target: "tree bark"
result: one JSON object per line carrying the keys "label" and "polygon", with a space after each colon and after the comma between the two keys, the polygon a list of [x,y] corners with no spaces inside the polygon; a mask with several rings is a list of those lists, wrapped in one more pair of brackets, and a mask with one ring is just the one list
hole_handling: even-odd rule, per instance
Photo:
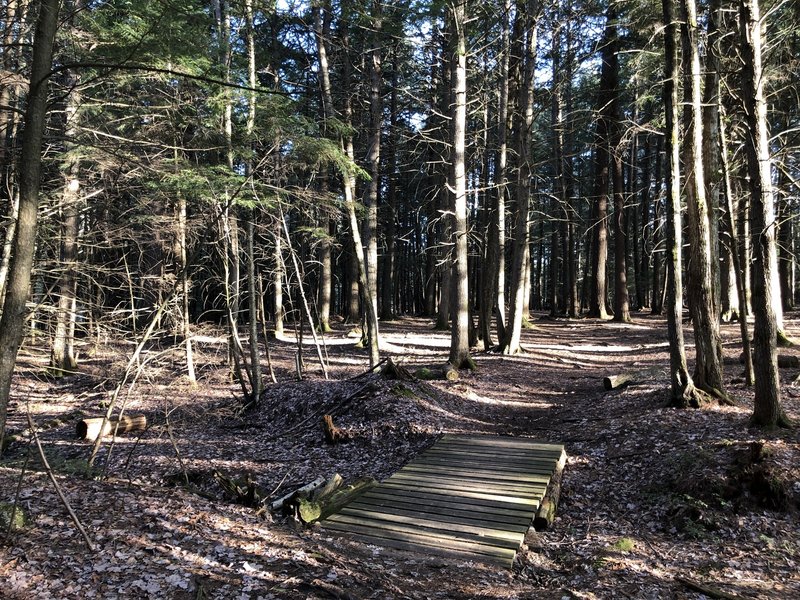
{"label": "tree bark", "polygon": [[679,135],[678,88],[680,79],[678,57],[678,26],[675,7],[676,0],[662,0],[665,28],[665,65],[664,98],[666,118],[665,131],[665,148],[667,160],[666,195],[666,212],[667,310],[668,334],[670,345],[670,382],[672,402],[683,407],[694,402],[696,391],[686,361],[682,320],[683,309],[682,274],[682,230],[680,214],[680,152]]}
{"label": "tree bark", "polygon": [[453,121],[453,138],[452,142],[453,178],[452,185],[454,200],[453,276],[455,289],[449,362],[456,369],[472,365],[469,355],[469,305],[467,237],[468,233],[467,212],[465,152],[467,79],[466,64],[466,0],[457,0],[452,9],[454,77],[452,82],[455,99],[451,117]]}
{"label": "tree bark", "polygon": [[713,248],[711,220],[712,216],[707,200],[703,162],[703,119],[701,91],[701,73],[697,31],[697,18],[695,0],[681,0],[684,85],[684,119],[685,135],[684,152],[686,169],[687,225],[691,255],[688,265],[689,280],[687,285],[690,298],[689,305],[693,322],[696,356],[695,370],[693,379],[696,386],[720,402],[728,402],[722,375],[722,347],[719,329],[719,314],[715,299],[715,291],[718,265],[711,263],[716,253]]}
{"label": "tree bark", "polygon": [[771,179],[771,164],[767,126],[767,108],[763,90],[764,80],[762,66],[762,25],[758,0],[740,0],[740,43],[742,62],[742,95],[745,111],[747,131],[744,137],[748,164],[753,254],[752,297],[754,320],[754,351],[755,395],[753,423],[766,428],[788,425],[788,421],[781,408],[777,353],[777,341],[778,325],[775,313],[772,282],[775,277],[776,255],[774,202]]}
{"label": "tree bark", "polygon": [[28,296],[35,248],[41,172],[43,136],[47,120],[47,104],[48,84],[52,65],[53,47],[58,18],[59,0],[40,0],[34,40],[29,92],[25,111],[19,174],[20,203],[17,227],[3,313],[0,319],[0,449],[4,435],[12,376],[26,321],[26,301]]}
{"label": "tree bark", "polygon": [[517,157],[515,190],[516,210],[515,234],[511,278],[510,296],[511,300],[507,328],[503,346],[504,354],[514,354],[520,352],[521,333],[523,322],[527,317],[525,310],[530,293],[530,286],[525,287],[526,269],[529,274],[530,236],[529,226],[531,163],[529,152],[533,118],[534,96],[534,78],[536,59],[537,24],[539,7],[538,0],[528,0],[527,4],[520,2],[516,19],[522,20],[522,26],[515,29],[521,37],[512,44],[521,50],[521,78],[514,132]]}

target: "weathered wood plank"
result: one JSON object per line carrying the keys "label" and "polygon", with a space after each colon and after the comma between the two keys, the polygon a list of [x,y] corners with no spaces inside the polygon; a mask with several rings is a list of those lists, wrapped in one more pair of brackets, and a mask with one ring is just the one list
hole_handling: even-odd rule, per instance
{"label": "weathered wood plank", "polygon": [[538,463],[549,464],[552,459],[556,456],[555,452],[549,453],[545,453],[534,451],[524,453],[518,452],[512,452],[501,450],[491,452],[480,450],[457,449],[434,446],[423,453],[419,456],[458,458],[470,459],[483,462],[502,462],[506,464],[517,464],[524,466],[530,463]]}
{"label": "weathered wood plank", "polygon": [[533,497],[506,494],[502,494],[498,492],[493,493],[491,490],[483,492],[466,490],[433,488],[421,488],[412,484],[398,482],[398,481],[393,482],[386,480],[382,486],[382,488],[390,490],[396,490],[399,492],[408,491],[413,492],[418,490],[420,494],[429,494],[435,496],[463,498],[496,502],[511,506],[518,506],[521,508],[525,508],[539,505],[538,500]]}
{"label": "weathered wood plank", "polygon": [[325,525],[327,529],[358,533],[372,537],[390,539],[406,542],[416,542],[427,546],[431,545],[451,550],[457,550],[486,555],[513,560],[516,553],[515,549],[505,548],[469,541],[428,535],[420,531],[411,531],[405,532],[384,530],[355,524],[338,522],[326,520]]}
{"label": "weathered wood plank", "polygon": [[432,466],[409,464],[402,468],[399,472],[430,473],[439,473],[449,476],[484,479],[491,481],[495,480],[498,481],[532,483],[542,483],[546,484],[549,480],[549,476],[543,475],[516,473],[501,473],[489,470],[448,467],[443,467],[437,468]]}
{"label": "weathered wood plank", "polygon": [[483,470],[492,470],[501,473],[505,472],[516,473],[523,472],[550,476],[553,471],[553,461],[530,461],[522,462],[488,461],[472,457],[433,456],[426,453],[408,464],[435,465],[469,468],[479,468]]}
{"label": "weathered wood plank", "polygon": [[435,554],[510,567],[539,506],[564,446],[529,439],[480,435],[445,435],[430,448],[376,487],[362,495],[322,523],[326,528],[345,534],[354,539],[391,548]]}
{"label": "weathered wood plank", "polygon": [[532,522],[532,516],[525,514],[521,515],[511,514],[470,506],[460,508],[449,505],[437,505],[438,503],[427,503],[421,504],[417,501],[408,501],[402,498],[390,497],[392,498],[363,498],[349,506],[367,507],[376,508],[388,513],[403,511],[412,511],[418,514],[430,515],[437,518],[442,517],[477,520],[491,524],[501,524],[525,527],[526,532]]}
{"label": "weathered wood plank", "polygon": [[397,472],[384,482],[399,481],[422,487],[434,487],[444,489],[458,489],[482,492],[491,489],[507,494],[532,495],[543,493],[546,487],[543,483],[529,485],[515,484],[505,484],[495,481],[482,481],[478,480],[441,477]]}
{"label": "weathered wood plank", "polygon": [[338,513],[327,520],[331,523],[369,527],[387,532],[394,532],[411,535],[421,535],[442,541],[456,540],[484,546],[508,549],[516,551],[522,540],[518,538],[510,539],[492,535],[477,534],[454,528],[443,528],[442,524],[431,520],[427,525],[421,520],[417,520],[414,524],[375,516],[355,515],[342,513]]}
{"label": "weathered wood plank", "polygon": [[436,506],[476,510],[480,509],[484,512],[494,512],[498,514],[506,514],[514,516],[525,516],[536,511],[538,503],[527,506],[492,500],[469,498],[462,498],[445,494],[438,494],[426,492],[418,492],[407,489],[386,489],[381,486],[364,494],[361,498],[380,498],[386,500],[401,499],[405,502],[415,502],[419,504],[428,504]]}
{"label": "weathered wood plank", "polygon": [[468,514],[463,515],[440,512],[424,512],[416,510],[406,510],[398,506],[379,506],[354,502],[342,509],[341,513],[352,513],[381,514],[386,518],[401,517],[420,518],[426,520],[434,520],[443,524],[448,524],[473,528],[477,531],[485,529],[501,530],[510,535],[525,535],[529,529],[528,525],[510,523],[502,521],[494,522],[481,517],[480,515]]}
{"label": "weathered wood plank", "polygon": [[445,499],[439,500],[402,495],[390,492],[385,494],[381,493],[363,498],[362,502],[379,505],[383,507],[398,507],[412,509],[427,513],[448,512],[456,511],[460,514],[470,514],[494,521],[508,521],[519,524],[531,524],[535,510],[519,510],[499,508],[495,506],[484,506],[468,502],[459,502],[454,499]]}
{"label": "weathered wood plank", "polygon": [[457,550],[443,548],[434,544],[427,544],[423,542],[411,543],[389,538],[380,538],[346,531],[348,538],[367,544],[381,546],[388,548],[418,553],[422,552],[426,555],[431,555],[456,560],[463,560],[506,568],[511,568],[513,564],[513,558]]}
{"label": "weathered wood plank", "polygon": [[524,450],[528,450],[532,449],[537,450],[561,452],[563,445],[523,438],[499,436],[491,436],[477,435],[471,436],[460,434],[446,434],[436,443],[469,445],[496,448],[515,448]]}

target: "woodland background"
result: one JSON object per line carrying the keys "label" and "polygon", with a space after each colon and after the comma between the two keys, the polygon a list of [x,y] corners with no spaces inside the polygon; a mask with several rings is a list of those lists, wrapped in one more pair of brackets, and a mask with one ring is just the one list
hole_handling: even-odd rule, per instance
{"label": "woodland background", "polygon": [[[219,462],[257,475],[267,490],[287,485],[286,474],[252,459],[261,447],[303,466],[289,481],[297,487],[316,474],[308,456],[325,456],[318,468],[386,475],[445,430],[540,436],[569,444],[564,538],[537,540],[508,587],[487,575],[499,598],[527,589],[611,591],[617,566],[632,597],[644,590],[674,590],[676,575],[747,580],[737,592],[757,596],[785,581],[796,590],[797,487],[794,379],[777,365],[794,358],[791,318],[797,293],[799,7],[787,0],[670,0],[337,2],[4,0],[0,14],[3,50],[0,68],[0,234],[0,435],[10,458],[0,473],[11,491],[26,471],[36,430],[64,462],[80,458],[80,473],[109,504],[134,502],[152,516],[173,492],[160,487],[190,447],[187,463],[205,464],[224,442],[239,453]],[[305,598],[308,572],[314,572],[313,593],[345,596],[324,571],[336,563],[369,592],[368,565],[349,563],[348,550],[309,560],[320,533],[298,540],[235,509],[211,503],[185,519],[220,528],[215,511],[223,509],[243,541],[255,529],[281,538],[277,567],[255,576]],[[389,356],[447,378],[408,395],[379,386],[342,421],[354,434],[357,459],[318,445],[318,432],[298,430],[296,421],[351,393],[349,381]],[[117,415],[129,404],[157,421],[157,449],[122,486],[97,480],[97,469],[119,469],[109,450],[67,442],[63,416]],[[76,578],[75,597],[98,584],[78,545],[61,545],[74,532],[47,513],[3,560],[23,591]],[[592,379],[630,369],[639,376],[606,415]],[[142,523],[107,523],[98,508],[84,502],[79,509],[108,540]],[[109,542],[103,551],[140,564],[150,553],[178,568],[161,545],[118,550]],[[634,544],[636,559],[607,554],[646,517],[650,533]],[[396,574],[390,560],[382,591],[412,590],[416,565]],[[210,583],[161,571],[157,583],[195,594]],[[653,489],[666,472],[688,474],[668,481],[676,495],[631,500],[630,493]],[[55,563],[34,549],[42,545],[82,566],[62,579]],[[462,584],[443,594],[474,596],[484,574]],[[247,566],[213,583],[236,588]],[[724,567],[732,543],[746,569]],[[23,498],[45,494],[42,470]],[[665,454],[639,459],[653,441]],[[128,593],[132,574],[117,564]],[[587,374],[564,378],[564,364]],[[224,540],[239,561],[243,546]],[[133,587],[157,595],[144,578]],[[372,467],[376,450],[391,458]],[[607,514],[596,494],[612,499]],[[754,472],[768,483],[753,490]],[[245,435],[251,421],[263,434]],[[631,457],[639,480],[625,470]]]}

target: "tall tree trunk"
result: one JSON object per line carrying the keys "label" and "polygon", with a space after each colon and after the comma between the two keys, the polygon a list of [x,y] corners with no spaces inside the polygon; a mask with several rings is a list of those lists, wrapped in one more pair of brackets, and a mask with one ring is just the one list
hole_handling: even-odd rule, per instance
{"label": "tall tree trunk", "polygon": [[465,155],[467,77],[466,72],[466,0],[458,0],[452,6],[452,10],[454,78],[452,82],[455,100],[451,115],[453,126],[452,152],[453,170],[453,180],[451,186],[454,192],[453,271],[455,293],[453,299],[454,318],[452,320],[451,341],[449,362],[456,369],[472,365],[469,353],[469,304],[467,235],[468,235]]}
{"label": "tall tree trunk", "polygon": [[515,147],[517,154],[515,193],[516,205],[516,220],[514,228],[515,233],[510,292],[510,308],[506,333],[503,343],[503,351],[507,354],[515,354],[521,351],[521,333],[523,322],[528,317],[525,311],[530,293],[530,285],[526,288],[525,283],[530,271],[529,257],[530,253],[529,240],[530,183],[532,168],[530,157],[530,146],[534,101],[534,77],[536,61],[537,24],[539,7],[538,0],[529,0],[518,5],[517,19],[523,20],[523,27],[514,29],[519,31],[520,38],[513,43],[521,49],[521,82],[519,86],[518,110],[514,120]]}
{"label": "tall tree trunk", "polygon": [[601,86],[607,97],[602,109],[607,125],[607,139],[602,142],[608,150],[611,166],[611,182],[613,193],[614,217],[613,223],[614,241],[614,283],[614,320],[620,322],[630,322],[629,296],[627,284],[627,260],[624,169],[623,158],[619,70],[619,39],[617,30],[618,10],[617,4],[611,3],[608,10],[604,34],[602,55],[603,59],[603,69]]}
{"label": "tall tree trunk", "polygon": [[[320,276],[318,286],[318,297],[319,325],[322,332],[331,332],[330,320],[332,285],[332,251],[335,232],[335,221],[324,211],[322,226],[324,233],[319,252],[320,270]],[[323,130],[325,134],[329,134],[329,121],[335,116],[331,88],[327,51],[324,41],[329,32],[327,24],[330,19],[323,19],[322,8],[316,1],[312,6],[315,38],[317,43],[317,55],[319,63],[319,81],[322,100],[321,107],[323,122]],[[321,180],[320,187],[321,194],[326,197],[329,191],[327,166],[323,166],[320,175]]]}
{"label": "tall tree trunk", "polygon": [[701,88],[701,72],[697,33],[697,14],[694,0],[681,0],[683,22],[681,27],[683,48],[685,141],[684,150],[686,171],[687,221],[691,254],[688,271],[689,307],[692,315],[696,354],[695,371],[693,377],[695,386],[721,402],[728,402],[722,374],[722,347],[719,329],[719,318],[715,300],[715,284],[718,265],[710,263],[714,255],[710,222],[712,217],[707,200],[703,163],[703,122]]}
{"label": "tall tree trunk", "polygon": [[4,308],[0,321],[0,454],[2,450],[12,376],[26,321],[26,302],[28,298],[35,247],[39,198],[43,137],[47,119],[47,104],[48,84],[52,66],[53,47],[58,20],[59,0],[41,0],[34,36],[30,83],[24,118],[21,149],[19,176],[20,199],[17,229],[12,252],[12,261],[6,291]]}
{"label": "tall tree trunk", "polygon": [[[745,362],[745,381],[747,385],[753,385],[754,381],[753,368],[753,360],[747,320],[747,287],[745,281],[745,269],[742,264],[739,239],[737,235],[737,215],[734,205],[733,192],[730,179],[730,170],[727,152],[727,137],[724,111],[720,103],[719,108],[719,152],[723,177],[723,189],[727,218],[723,220],[730,243],[730,259],[732,264],[733,278],[735,278],[735,291],[738,295],[739,317],[740,331]],[[717,86],[721,82],[717,81]]]}
{"label": "tall tree trunk", "polygon": [[58,300],[56,315],[56,323],[51,351],[50,364],[52,374],[59,377],[72,372],[78,366],[74,351],[74,326],[76,317],[75,310],[77,278],[78,220],[80,197],[80,169],[79,158],[74,155],[75,150],[73,142],[77,129],[78,109],[81,100],[76,89],[78,82],[77,76],[69,70],[66,74],[66,83],[69,90],[65,110],[65,145],[67,160],[64,170],[65,178],[60,207],[61,217],[60,267],[61,271],[57,284]]}
{"label": "tall tree trunk", "polygon": [[[260,358],[258,330],[258,284],[256,268],[255,245],[255,222],[257,214],[255,207],[249,211],[246,227],[248,300],[248,331],[249,339],[250,377],[252,384],[250,404],[259,402],[263,387]],[[246,29],[245,34],[247,50],[248,68],[248,84],[250,89],[247,93],[247,103],[248,109],[245,133],[247,143],[251,145],[255,129],[257,102],[255,88],[257,84],[256,73],[256,54],[253,0],[244,0],[245,23]],[[253,176],[252,156],[248,153],[245,163],[245,174],[248,178]],[[265,344],[269,342],[265,339]]]}
{"label": "tall tree trunk", "polygon": [[653,213],[652,254],[652,278],[651,313],[655,315],[661,314],[663,310],[662,301],[663,296],[662,277],[661,278],[663,268],[661,246],[663,239],[662,233],[663,205],[662,196],[663,162],[661,158],[661,151],[664,146],[663,138],[659,137],[656,144],[654,179],[657,191],[655,198]]}
{"label": "tall tree trunk", "polygon": [[[355,207],[355,193],[356,187],[355,176],[350,168],[344,172],[344,186],[345,204],[348,215],[358,273],[358,280],[362,307],[364,311],[366,323],[367,344],[370,352],[369,363],[372,368],[380,362],[379,351],[379,338],[377,308],[370,291],[370,285],[367,268],[367,260],[362,243],[359,225]],[[342,39],[342,43],[344,50],[344,89],[349,90],[351,82],[349,47],[349,40],[345,32]],[[354,163],[355,154],[352,135],[347,135],[343,140],[343,148],[350,161]],[[352,127],[352,107],[350,94],[346,93],[345,98],[344,119],[347,126]],[[380,150],[376,147],[375,152]]]}
{"label": "tall tree trunk", "polygon": [[695,402],[696,392],[687,366],[682,321],[683,308],[682,287],[682,230],[680,212],[680,162],[678,88],[680,79],[678,57],[678,27],[674,0],[662,0],[665,28],[665,67],[664,98],[666,118],[665,135],[665,147],[667,160],[666,199],[667,318],[670,347],[670,377],[671,395],[673,403],[680,406],[686,406]]}
{"label": "tall tree trunk", "polygon": [[283,243],[282,225],[277,218],[272,228],[273,248],[273,309],[274,329],[276,338],[284,336],[284,318],[285,314],[283,298],[283,285],[285,268],[284,264],[282,247]]}
{"label": "tall tree trunk", "polygon": [[767,109],[763,87],[762,52],[762,26],[758,0],[740,0],[740,28],[742,68],[742,97],[746,115],[747,131],[744,137],[748,165],[754,262],[752,275],[753,281],[754,349],[755,395],[753,422],[757,425],[769,428],[788,425],[788,421],[781,408],[777,356],[777,340],[778,326],[774,308],[772,283],[776,265],[775,219],[767,125]]}
{"label": "tall tree trunk", "polygon": [[606,31],[601,50],[601,72],[598,99],[599,114],[597,120],[595,135],[594,188],[595,205],[593,208],[594,218],[592,222],[593,238],[592,271],[592,285],[588,315],[593,317],[607,320],[610,316],[607,311],[607,267],[608,245],[608,212],[609,172],[611,160],[611,138],[615,89],[618,75],[618,61],[613,53],[614,47],[608,38],[609,23],[607,18]]}
{"label": "tall tree trunk", "polygon": [[381,319],[386,321],[395,319],[396,261],[396,237],[398,165],[397,150],[398,138],[397,133],[399,125],[398,102],[398,64],[395,56],[392,71],[390,97],[390,123],[389,127],[387,191],[384,209],[384,231],[386,244],[382,270],[381,299]]}
{"label": "tall tree trunk", "polygon": [[374,0],[371,11],[371,24],[372,30],[371,47],[367,61],[369,78],[370,99],[369,106],[369,138],[367,146],[366,164],[370,177],[364,192],[364,202],[367,212],[367,217],[363,222],[364,241],[366,250],[367,299],[373,304],[373,310],[377,315],[378,309],[378,203],[380,176],[380,159],[383,104],[381,91],[382,85],[382,4],[380,0]]}

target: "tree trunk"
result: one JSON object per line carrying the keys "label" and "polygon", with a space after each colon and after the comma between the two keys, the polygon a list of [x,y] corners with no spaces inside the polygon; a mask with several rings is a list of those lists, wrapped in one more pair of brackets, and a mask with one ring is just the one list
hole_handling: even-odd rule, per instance
{"label": "tree trunk", "polygon": [[522,1],[518,7],[517,19],[524,20],[521,28],[515,27],[515,31],[519,31],[520,39],[515,40],[513,45],[521,50],[521,78],[514,132],[517,156],[515,189],[516,211],[515,233],[510,293],[511,302],[506,333],[503,343],[503,351],[507,354],[514,354],[520,352],[521,333],[523,322],[528,317],[525,311],[530,293],[530,286],[526,287],[526,271],[530,272],[529,226],[531,163],[529,154],[534,104],[534,77],[536,61],[536,33],[539,7],[538,0],[528,0],[527,6]]}
{"label": "tree trunk", "polygon": [[398,66],[396,56],[393,63],[390,97],[390,124],[389,129],[387,191],[384,212],[384,231],[386,247],[383,259],[381,293],[381,319],[385,321],[393,320],[396,315],[396,271],[397,261],[396,240],[398,157],[398,138],[397,134],[399,125],[398,104]]}
{"label": "tree trunk", "polygon": [[702,100],[700,91],[701,77],[697,32],[697,20],[695,0],[681,0],[683,22],[681,27],[683,48],[684,94],[684,121],[685,133],[684,154],[687,173],[685,190],[687,199],[687,225],[691,255],[688,265],[688,275],[689,307],[692,315],[696,354],[696,361],[693,379],[696,386],[711,396],[723,402],[728,402],[722,375],[722,347],[719,329],[719,315],[715,299],[715,291],[718,265],[711,262],[716,253],[713,248],[711,221],[712,217],[707,199],[703,163],[703,125]]}
{"label": "tree trunk", "polygon": [[66,86],[70,90],[67,100],[65,114],[65,146],[69,157],[64,169],[65,177],[60,210],[61,214],[60,275],[57,283],[58,299],[55,330],[52,344],[50,361],[51,373],[58,378],[73,371],[78,366],[74,351],[74,325],[76,317],[74,307],[76,301],[78,233],[78,220],[80,197],[79,159],[71,153],[76,151],[72,142],[76,133],[80,98],[75,88],[79,79],[71,72],[66,72]]}
{"label": "tree trunk", "polygon": [[789,425],[781,408],[777,356],[777,341],[778,325],[775,313],[772,282],[776,265],[775,219],[767,125],[767,108],[763,89],[762,52],[762,24],[757,0],[740,0],[740,25],[742,68],[742,94],[748,131],[744,137],[748,164],[753,254],[753,277],[754,351],[755,395],[753,422],[757,425],[768,428]]}
{"label": "tree trunk", "polygon": [[[608,245],[608,208],[609,170],[611,159],[611,150],[610,146],[614,99],[618,67],[613,66],[619,63],[613,53],[614,46],[609,43],[607,30],[601,50],[601,72],[598,99],[599,113],[595,132],[594,189],[595,204],[593,208],[594,218],[591,224],[593,232],[592,276],[592,289],[590,295],[589,316],[607,320],[610,316],[607,311],[607,267]],[[607,18],[606,29],[610,25]]]}
{"label": "tree trunk", "polygon": [[614,298],[614,320],[618,322],[630,322],[629,294],[627,284],[627,263],[625,199],[625,190],[623,156],[619,73],[620,69],[618,56],[619,48],[619,39],[617,31],[618,9],[614,3],[609,5],[602,47],[603,67],[602,81],[601,85],[607,97],[602,109],[607,123],[607,139],[601,142],[607,149],[611,163],[611,181],[613,193],[614,217],[613,225],[614,239],[615,289]]}
{"label": "tree trunk", "polygon": [[[370,177],[364,192],[364,202],[367,212],[367,218],[363,221],[366,265],[365,263],[367,286],[365,300],[373,304],[371,311],[378,315],[378,251],[377,247],[378,233],[378,203],[380,176],[380,161],[382,114],[382,48],[382,5],[379,0],[375,0],[372,5],[371,14],[371,25],[372,29],[371,46],[367,60],[370,92],[369,113],[369,138],[367,148],[366,164]],[[368,331],[371,326],[368,322]]]}
{"label": "tree trunk", "polygon": [[58,20],[59,4],[58,0],[41,0],[34,38],[29,92],[25,111],[22,137],[19,176],[20,201],[17,229],[12,252],[13,256],[6,291],[4,308],[0,321],[0,450],[4,434],[12,376],[26,321],[26,301],[28,297],[35,247],[39,198],[43,137],[47,119],[47,104],[48,84],[51,71],[54,40]]}
{"label": "tree trunk", "polygon": [[467,237],[468,233],[465,155],[467,76],[466,75],[466,0],[459,0],[452,7],[454,77],[452,82],[455,99],[451,117],[453,124],[452,156],[453,164],[453,181],[451,186],[454,191],[454,237],[453,241],[454,315],[452,322],[450,354],[449,362],[456,369],[471,365],[469,354],[469,305]]}
{"label": "tree trunk", "polygon": [[683,308],[682,287],[682,230],[680,214],[680,152],[679,135],[678,88],[680,79],[678,57],[678,24],[676,19],[675,0],[662,0],[665,28],[665,67],[664,98],[666,118],[665,135],[665,148],[667,160],[666,195],[666,223],[667,305],[668,334],[670,345],[670,380],[672,403],[685,407],[693,402],[696,394],[693,382],[687,366],[682,321]]}

